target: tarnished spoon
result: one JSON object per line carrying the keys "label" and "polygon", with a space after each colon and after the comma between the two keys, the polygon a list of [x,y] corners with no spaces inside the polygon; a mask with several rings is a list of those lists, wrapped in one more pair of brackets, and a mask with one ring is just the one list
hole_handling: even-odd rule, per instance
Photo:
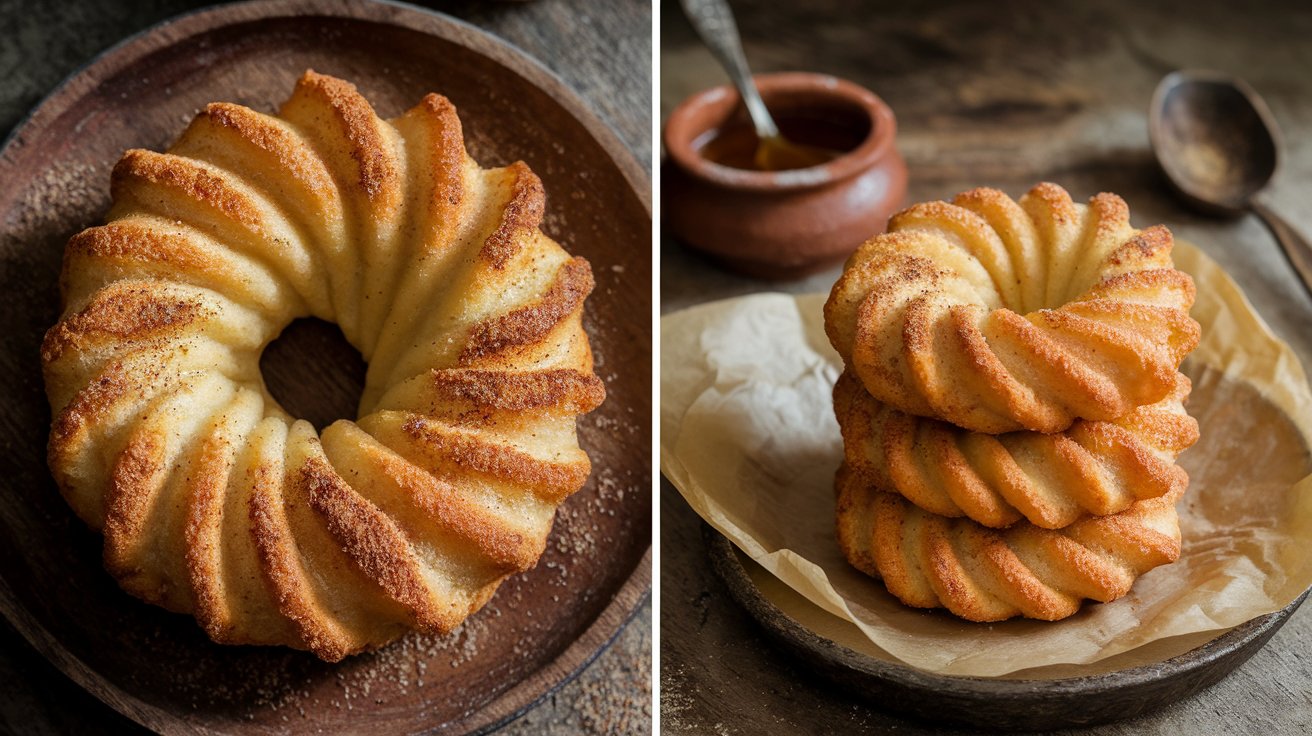
{"label": "tarnished spoon", "polygon": [[824,163],[834,157],[834,152],[790,142],[782,136],[774,119],[762,100],[747,65],[732,11],[725,0],[680,0],[685,13],[696,31],[728,74],[742,97],[758,138],[754,161],[758,169],[769,171],[803,168]]}
{"label": "tarnished spoon", "polygon": [[1213,71],[1181,70],[1166,76],[1158,85],[1151,104],[1149,128],[1153,149],[1169,180],[1190,204],[1208,213],[1231,217],[1253,212],[1261,218],[1277,240],[1308,292],[1312,296],[1312,246],[1295,228],[1264,204],[1259,195],[1272,179],[1278,167],[1280,152],[1279,132],[1264,101],[1242,80]]}

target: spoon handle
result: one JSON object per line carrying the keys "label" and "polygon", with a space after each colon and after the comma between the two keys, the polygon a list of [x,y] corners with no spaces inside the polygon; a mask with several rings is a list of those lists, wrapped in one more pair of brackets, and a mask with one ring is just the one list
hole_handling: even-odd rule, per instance
{"label": "spoon handle", "polygon": [[1251,202],[1252,209],[1264,222],[1282,248],[1291,265],[1300,277],[1310,296],[1312,296],[1312,245],[1291,224],[1257,200]]}
{"label": "spoon handle", "polygon": [[760,96],[747,65],[732,11],[725,0],[681,0],[681,4],[688,18],[701,38],[728,73],[743,99],[759,138],[773,138],[779,135],[778,129]]}

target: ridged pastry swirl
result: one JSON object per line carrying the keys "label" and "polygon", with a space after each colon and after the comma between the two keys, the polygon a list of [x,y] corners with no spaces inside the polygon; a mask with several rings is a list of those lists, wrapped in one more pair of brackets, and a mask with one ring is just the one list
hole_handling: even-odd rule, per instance
{"label": "ridged pastry swirl", "polygon": [[965,519],[950,519],[925,512],[896,494],[883,492],[843,468],[837,473],[837,530],[840,547],[848,561],[863,572],[882,579],[887,589],[909,607],[944,608],[970,621],[999,621],[1017,616],[1054,621],[1075,614],[1084,599],[1107,602],[1124,596],[1142,573],[1177,560],[1182,546],[1175,504],[1183,490],[1137,503],[1120,513],[1083,519],[1060,530],[1043,529],[1022,521],[1003,531],[992,530]]}
{"label": "ridged pastry swirl", "polygon": [[[524,163],[484,170],[466,155],[461,124],[450,101],[433,94],[393,121],[382,121],[351,84],[308,71],[275,117],[223,102],[207,106],[167,153],[129,150],[114,169],[109,222],[76,235],[67,247],[62,278],[64,318],[47,333],[41,353],[54,421],[49,448],[50,467],[66,499],[85,522],[104,533],[106,567],[134,596],[191,615],[218,642],[291,645],[330,660],[386,643],[412,628],[446,633],[485,603],[506,576],[533,566],[543,551],[557,505],[585,482],[591,466],[576,440],[575,415],[595,408],[605,396],[581,322],[583,302],[594,284],[588,262],[571,256],[538,229],[545,208],[542,184]],[[337,323],[370,364],[357,422],[337,421],[318,436],[311,424],[289,417],[266,390],[259,369],[260,352],[292,319],[311,315]]]}
{"label": "ridged pastry swirl", "polygon": [[939,418],[970,430],[994,434],[1024,429],[1042,432],[1063,432],[1075,419],[1112,420],[1139,406],[1155,403],[1171,392],[1180,361],[1198,344],[1199,326],[1187,315],[1195,297],[1191,278],[1171,266],[1172,235],[1161,225],[1138,231],[1130,226],[1127,205],[1113,194],[1096,195],[1087,206],[1075,204],[1063,188],[1047,183],[1036,186],[1017,203],[995,189],[977,189],[958,195],[953,202],[918,204],[892,217],[887,232],[865,243],[849,260],[825,307],[826,330],[833,345],[874,398],[905,413]]}
{"label": "ridged pastry swirl", "polygon": [[1105,515],[1123,511],[1137,501],[1166,495],[1185,489],[1189,477],[1174,459],[1198,440],[1198,425],[1182,406],[1191,388],[1188,378],[1178,373],[1172,392],[1156,404],[1139,408],[1112,422],[1078,420],[1064,433],[1044,434],[1024,431],[995,435],[971,432],[946,423],[905,414],[873,400],[850,371],[842,373],[834,389],[835,412],[843,435],[846,467],[866,483],[898,493],[927,512],[947,517],[967,517],[987,527],[1003,528],[1023,519],[1037,526],[1052,529],[1064,527],[1087,515]]}

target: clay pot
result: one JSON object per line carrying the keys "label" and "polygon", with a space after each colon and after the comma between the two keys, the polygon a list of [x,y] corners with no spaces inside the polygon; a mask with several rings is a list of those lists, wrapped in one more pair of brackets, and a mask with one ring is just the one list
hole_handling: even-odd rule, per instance
{"label": "clay pot", "polygon": [[709,254],[730,269],[756,277],[774,279],[798,278],[841,262],[865,240],[883,231],[889,216],[903,203],[906,189],[906,167],[894,144],[896,125],[892,111],[877,95],[851,82],[820,74],[789,72],[754,76],[766,105],[779,118],[791,112],[813,116],[840,116],[849,122],[868,126],[868,133],[858,146],[823,165],[788,171],[766,172],[725,167],[703,158],[696,149],[717,130],[747,118],[738,93],[728,85],[702,91],[679,104],[666,123],[662,139],[667,155],[662,168],[662,208],[667,226],[685,244]]}

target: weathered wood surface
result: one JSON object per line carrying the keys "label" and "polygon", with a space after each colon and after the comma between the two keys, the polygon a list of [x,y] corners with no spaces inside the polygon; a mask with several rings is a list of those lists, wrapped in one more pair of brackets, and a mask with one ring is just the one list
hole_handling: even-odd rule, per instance
{"label": "weathered wood surface", "polygon": [[[601,114],[645,167],[650,157],[650,10],[646,2],[609,3],[603,7],[582,1],[524,4],[474,3],[434,3],[437,9],[452,12],[513,42],[559,75]],[[147,3],[113,2],[71,6],[0,2],[0,26],[9,31],[0,51],[0,130],[8,132],[59,80],[111,44],[162,19],[209,4],[161,0]],[[639,733],[650,730],[650,605],[645,603],[614,644],[574,681],[550,696],[544,704],[507,728],[509,733]],[[127,733],[141,730],[69,681],[30,647],[9,624],[0,621],[0,733]],[[628,269],[635,278],[644,275],[644,269]]]}
{"label": "weathered wood surface", "polygon": [[[1268,3],[1254,9],[1227,2],[921,3],[863,8],[838,0],[786,4],[757,0],[734,0],[749,58],[758,71],[798,69],[836,74],[867,86],[888,101],[898,116],[899,144],[910,170],[910,201],[944,198],[971,186],[990,185],[1017,195],[1043,178],[1061,183],[1081,199],[1103,190],[1122,194],[1139,226],[1162,222],[1209,253],[1229,270],[1277,334],[1292,344],[1306,365],[1312,364],[1312,303],[1292,274],[1276,245],[1255,217],[1221,222],[1194,215],[1179,204],[1158,172],[1148,144],[1146,109],[1156,81],[1176,67],[1217,68],[1243,76],[1265,97],[1284,132],[1285,157],[1271,194],[1274,208],[1306,233],[1312,233],[1312,80],[1312,8],[1301,2]],[[699,520],[667,482],[662,480],[661,694],[662,730],[669,734],[934,733],[936,728],[899,719],[833,691],[772,645],[757,624],[736,606],[706,561]],[[1267,645],[1230,677],[1198,696],[1136,720],[1092,730],[1096,734],[1295,734],[1312,730],[1312,612],[1305,605]],[[723,273],[667,237],[661,243],[661,311],[761,290],[827,291],[838,270],[790,284],[765,284]],[[702,50],[670,2],[662,8],[661,108],[664,115],[687,94],[725,81],[708,53]]]}

